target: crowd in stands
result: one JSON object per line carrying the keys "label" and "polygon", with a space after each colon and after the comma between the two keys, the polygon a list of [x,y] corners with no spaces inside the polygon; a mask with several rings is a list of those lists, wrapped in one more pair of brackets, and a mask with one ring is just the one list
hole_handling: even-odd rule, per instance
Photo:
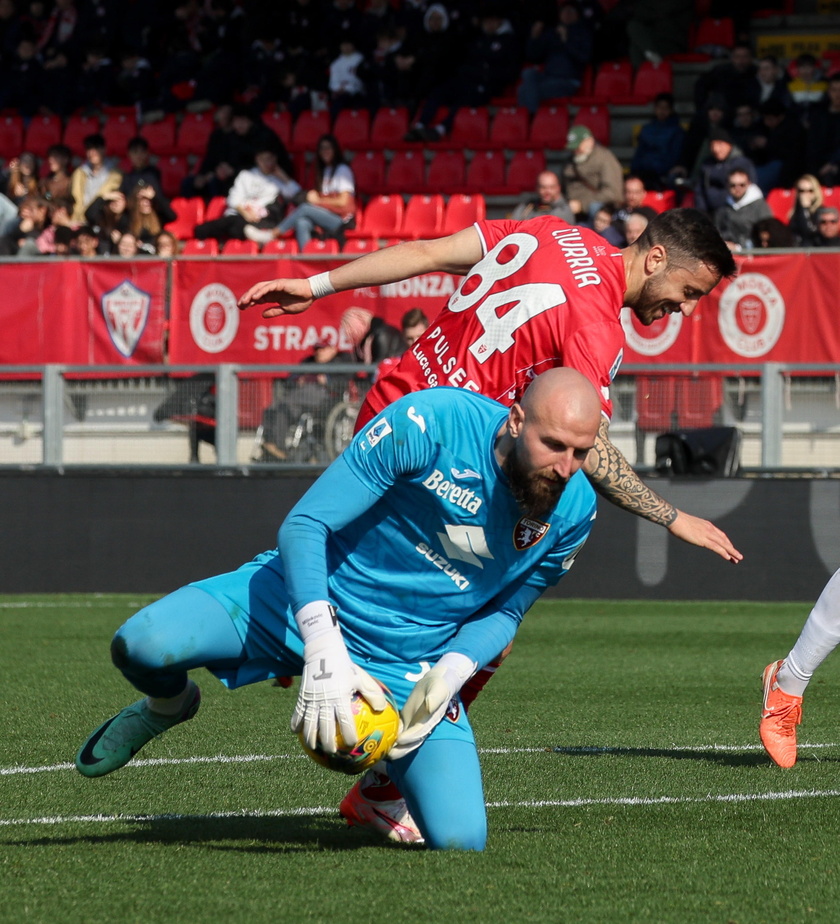
{"label": "crowd in stands", "polygon": [[[838,246],[837,211],[826,190],[840,181],[840,68],[807,53],[784,63],[767,54],[757,60],[748,39],[750,3],[739,6],[729,47],[698,43],[691,6],[677,0],[556,0],[519,4],[506,0],[295,0],[273,5],[250,0],[189,0],[172,4],[82,0],[0,0],[0,117],[22,118],[27,128],[57,120],[63,133],[41,151],[21,148],[5,159],[0,200],[0,256],[124,256],[209,252],[240,241],[244,252],[306,250],[326,239],[357,248],[357,226],[376,183],[360,192],[354,164],[361,168],[364,144],[345,152],[333,127],[344,113],[403,109],[411,116],[394,143],[410,164],[434,149],[462,166],[471,139],[457,134],[461,114],[484,107],[522,112],[526,135],[546,112],[564,127],[560,144],[535,143],[529,152],[527,194],[511,214],[519,219],[550,213],[593,227],[618,247],[636,239],[651,209],[691,204],[709,213],[733,249],[766,246]],[[669,57],[699,50],[721,60],[701,73],[694,86],[692,116],[681,115],[669,90],[649,96],[651,118],[640,127],[626,170],[597,127],[577,117],[567,129],[568,105],[583,110],[591,74],[623,58],[634,69],[664,67]],[[307,150],[290,144],[292,128],[314,114],[324,116]],[[175,145],[174,129],[199,120],[204,127],[191,147]],[[423,188],[399,187],[391,193],[439,193],[431,167]],[[198,202],[186,234],[178,204]],[[162,172],[177,149],[182,172],[173,179]],[[546,146],[562,161],[557,171],[545,169]],[[473,155],[477,169],[492,161],[490,150]],[[70,121],[89,130],[71,140]],[[711,11],[729,17],[732,11],[712,2]],[[200,242],[194,251],[182,245],[187,237]],[[795,191],[780,201],[778,190]]]}

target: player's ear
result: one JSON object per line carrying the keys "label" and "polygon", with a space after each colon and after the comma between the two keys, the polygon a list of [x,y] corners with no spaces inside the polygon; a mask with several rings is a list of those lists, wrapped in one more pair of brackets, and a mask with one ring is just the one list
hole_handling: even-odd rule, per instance
{"label": "player's ear", "polygon": [[508,425],[508,429],[511,436],[517,438],[521,432],[525,417],[525,413],[522,407],[519,403],[514,403],[509,410]]}
{"label": "player's ear", "polygon": [[654,272],[664,270],[667,264],[667,254],[664,247],[659,244],[654,244],[645,255],[644,264],[647,275],[652,275]]}

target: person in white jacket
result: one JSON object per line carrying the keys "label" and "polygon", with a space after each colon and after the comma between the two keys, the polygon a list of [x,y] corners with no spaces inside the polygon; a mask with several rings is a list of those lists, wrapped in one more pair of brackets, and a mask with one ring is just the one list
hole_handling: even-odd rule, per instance
{"label": "person in white jacket", "polygon": [[246,227],[271,228],[277,225],[288,205],[302,190],[300,185],[279,167],[276,154],[272,150],[265,149],[257,152],[254,167],[239,172],[227,197],[225,213],[220,217],[197,225],[193,235],[198,239],[215,238],[221,242],[231,239],[247,239]]}

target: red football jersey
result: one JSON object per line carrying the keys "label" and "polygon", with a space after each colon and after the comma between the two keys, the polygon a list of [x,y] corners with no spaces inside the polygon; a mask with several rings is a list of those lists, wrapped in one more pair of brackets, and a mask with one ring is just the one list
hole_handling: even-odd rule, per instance
{"label": "red football jersey", "polygon": [[609,387],[621,363],[625,338],[619,318],[626,288],[621,252],[592,230],[569,225],[556,217],[548,216],[527,221],[493,220],[475,223],[485,255],[472,269],[422,337],[405,353],[397,366],[375,382],[359,413],[357,430],[396,398],[427,387],[456,386],[479,392],[509,406],[520,399],[531,379],[552,366],[573,367],[586,376],[600,392],[604,414],[612,415]]}

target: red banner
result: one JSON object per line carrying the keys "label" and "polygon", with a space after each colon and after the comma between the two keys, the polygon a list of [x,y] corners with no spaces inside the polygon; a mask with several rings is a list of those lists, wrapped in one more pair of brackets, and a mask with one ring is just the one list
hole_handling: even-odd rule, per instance
{"label": "red banner", "polygon": [[0,342],[0,364],[18,365],[52,363],[87,365],[108,364],[141,365],[164,362],[166,264],[162,262],[118,261],[105,263],[56,262],[7,264],[0,265],[0,282],[4,295],[0,312],[4,332]]}

